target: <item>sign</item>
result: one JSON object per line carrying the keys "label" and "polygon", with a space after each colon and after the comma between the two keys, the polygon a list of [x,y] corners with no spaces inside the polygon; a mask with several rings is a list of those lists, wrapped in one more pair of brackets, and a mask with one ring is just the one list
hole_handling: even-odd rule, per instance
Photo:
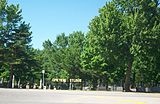
{"label": "sign", "polygon": [[67,82],[66,79],[52,79],[53,82]]}
{"label": "sign", "polygon": [[43,75],[45,72],[45,70],[42,70]]}
{"label": "sign", "polygon": [[82,80],[80,79],[70,79],[70,82],[82,82]]}
{"label": "sign", "polygon": [[[67,79],[52,79],[53,82],[67,82]],[[82,79],[71,79],[68,81],[73,82],[82,82]]]}

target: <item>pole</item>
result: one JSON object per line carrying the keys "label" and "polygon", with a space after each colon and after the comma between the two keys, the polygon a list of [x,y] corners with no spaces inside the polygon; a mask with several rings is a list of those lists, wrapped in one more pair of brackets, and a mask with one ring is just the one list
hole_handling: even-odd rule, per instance
{"label": "pole", "polygon": [[43,90],[44,88],[44,72],[43,74]]}
{"label": "pole", "polygon": [[42,70],[43,78],[43,90],[44,88],[44,76],[45,70]]}

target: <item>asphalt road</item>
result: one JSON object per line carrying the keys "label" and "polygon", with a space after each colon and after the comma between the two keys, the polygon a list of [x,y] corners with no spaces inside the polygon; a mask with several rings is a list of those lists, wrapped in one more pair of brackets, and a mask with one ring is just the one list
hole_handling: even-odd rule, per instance
{"label": "asphalt road", "polygon": [[153,93],[155,94],[147,93],[132,93],[116,92],[98,91],[68,91],[42,90],[36,90],[18,89],[0,89],[0,104],[160,104],[160,94]]}

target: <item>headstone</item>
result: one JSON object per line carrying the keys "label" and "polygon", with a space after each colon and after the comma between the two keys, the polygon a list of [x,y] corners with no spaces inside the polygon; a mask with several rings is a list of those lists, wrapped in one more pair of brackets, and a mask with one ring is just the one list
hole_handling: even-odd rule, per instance
{"label": "headstone", "polygon": [[51,85],[49,85],[49,89],[51,89]]}
{"label": "headstone", "polygon": [[20,88],[20,78],[18,81],[18,88]]}
{"label": "headstone", "polygon": [[22,89],[22,85],[21,83],[19,88]]}
{"label": "headstone", "polygon": [[14,88],[14,82],[15,76],[13,74],[12,83],[12,88]]}
{"label": "headstone", "polygon": [[33,87],[33,89],[36,89],[37,88],[37,84],[35,83]]}
{"label": "headstone", "polygon": [[40,84],[39,89],[43,88],[42,87],[42,79],[40,79]]}
{"label": "headstone", "polygon": [[56,90],[56,87],[54,85],[54,90]]}
{"label": "headstone", "polygon": [[43,89],[46,90],[46,86],[45,85]]}
{"label": "headstone", "polygon": [[27,84],[26,87],[26,89],[29,89],[29,84]]}

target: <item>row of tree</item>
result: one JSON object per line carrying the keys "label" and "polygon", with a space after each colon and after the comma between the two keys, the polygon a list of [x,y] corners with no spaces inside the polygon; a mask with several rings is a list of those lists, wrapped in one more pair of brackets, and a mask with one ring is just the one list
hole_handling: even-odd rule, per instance
{"label": "row of tree", "polygon": [[11,86],[11,82],[14,73],[17,83],[25,84],[28,83],[32,84],[38,82],[41,77],[41,69],[46,71],[45,75],[46,81],[50,82],[54,78],[61,78],[66,79],[81,78],[85,82],[90,82],[93,86],[93,88],[96,88],[98,82],[102,82],[106,84],[117,84],[121,83],[126,91],[130,91],[130,86],[138,87],[139,85],[143,86],[146,85],[147,87],[156,86],[160,83],[160,22],[160,13],[159,0],[113,0],[102,7],[99,11],[99,15],[93,18],[89,24],[89,30],[86,35],[82,31],[77,31],[67,35],[63,33],[57,36],[56,40],[52,42],[51,40],[46,40],[43,44],[44,50],[39,50],[33,49],[30,44],[31,40],[31,34],[29,25],[22,21],[21,11],[18,5],[7,5],[6,0],[0,0],[0,73],[2,78],[9,82],[9,86]]}

